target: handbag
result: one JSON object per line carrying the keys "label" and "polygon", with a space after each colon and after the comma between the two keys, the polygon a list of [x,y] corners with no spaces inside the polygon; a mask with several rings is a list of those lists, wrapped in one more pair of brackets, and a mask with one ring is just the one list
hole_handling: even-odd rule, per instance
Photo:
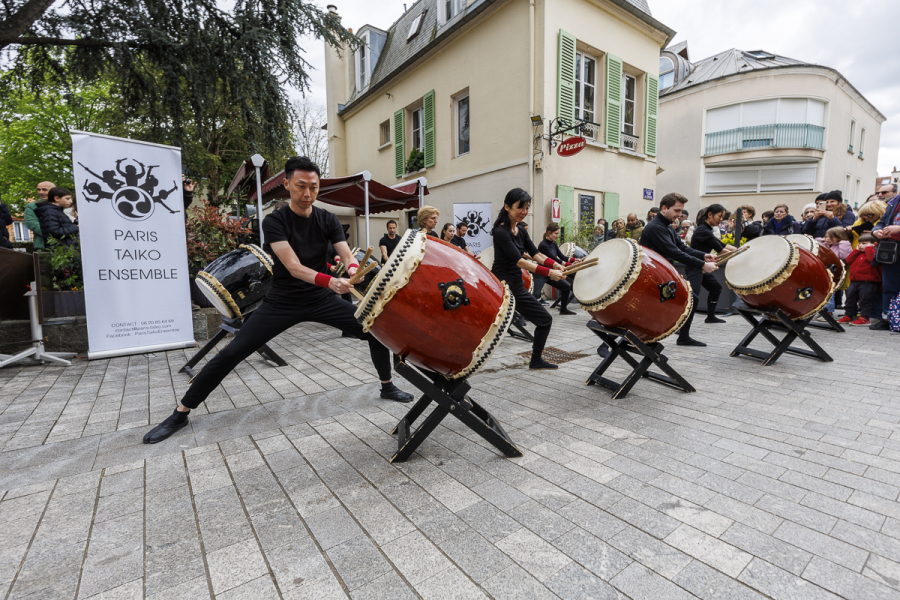
{"label": "handbag", "polygon": [[880,240],[876,248],[875,259],[877,263],[884,265],[892,265],[897,263],[898,257],[898,242],[893,240]]}

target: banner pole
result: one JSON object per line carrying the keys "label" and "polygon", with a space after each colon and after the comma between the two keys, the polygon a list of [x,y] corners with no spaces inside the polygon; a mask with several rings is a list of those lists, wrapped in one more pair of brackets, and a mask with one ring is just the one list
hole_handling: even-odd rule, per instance
{"label": "banner pole", "polygon": [[365,227],[366,231],[365,240],[365,246],[368,247],[370,246],[369,237],[370,232],[369,227],[370,222],[369,207],[369,183],[368,179],[364,180],[365,204]]}
{"label": "banner pole", "polygon": [[260,247],[264,247],[264,236],[262,226],[262,221],[263,217],[262,212],[262,202],[261,179],[261,167],[255,165],[257,193],[257,218],[259,231]]}

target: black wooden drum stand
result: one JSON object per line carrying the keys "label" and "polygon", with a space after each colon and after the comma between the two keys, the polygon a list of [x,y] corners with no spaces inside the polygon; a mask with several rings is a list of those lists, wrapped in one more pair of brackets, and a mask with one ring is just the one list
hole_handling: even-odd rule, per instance
{"label": "black wooden drum stand", "polygon": [[[201,348],[199,352],[190,359],[179,371],[188,373],[193,378],[197,373],[193,367],[207,354],[229,333],[235,333],[240,329],[244,321],[240,318],[229,318],[222,316],[222,322],[219,331]],[[288,366],[286,362],[266,344],[256,350],[263,358],[275,363],[280,367]]]}
{"label": "black wooden drum stand", "polygon": [[817,315],[824,319],[824,323],[812,321],[808,322],[808,327],[825,330],[830,330],[843,333],[845,330],[841,325],[828,311],[823,308]]}
{"label": "black wooden drum stand", "polygon": [[[424,394],[401,420],[391,433],[398,436],[398,450],[390,462],[405,462],[448,414],[452,415],[499,450],[508,457],[521,457],[522,453],[515,446],[497,421],[482,407],[466,395],[470,388],[466,379],[451,380],[432,374],[434,381],[407,363],[402,361],[395,364],[395,370]],[[432,401],[438,405],[425,419],[419,427],[413,430],[412,426]]]}
{"label": "black wooden drum stand", "polygon": [[[824,362],[833,362],[832,358],[812,338],[807,328],[813,317],[797,320],[792,320],[780,309],[771,312],[745,308],[736,309],[746,321],[752,325],[752,329],[731,353],[730,356],[745,355],[762,360],[764,366],[771,366],[786,352],[797,355],[820,360]],[[760,334],[775,347],[771,352],[765,352],[749,348],[749,344]],[[790,344],[798,339],[805,343],[811,350],[794,347]],[[773,333],[773,329],[782,331],[787,330],[786,334],[781,340]]]}
{"label": "black wooden drum stand", "polygon": [[517,312],[515,312],[508,330],[508,335],[529,342],[533,342],[534,338],[532,334],[525,328],[525,319]]}
{"label": "black wooden drum stand", "polygon": [[[697,390],[668,364],[668,359],[662,353],[665,347],[659,342],[647,344],[643,342],[628,329],[611,328],[605,327],[592,319],[586,326],[609,346],[611,352],[602,361],[586,381],[585,385],[597,384],[614,391],[612,399],[624,398],[639,380],[644,378],[676,388],[689,393]],[[632,372],[620,384],[602,375],[619,356],[632,368]],[[648,371],[653,364],[667,375]],[[643,359],[639,362],[630,353],[642,355]]]}

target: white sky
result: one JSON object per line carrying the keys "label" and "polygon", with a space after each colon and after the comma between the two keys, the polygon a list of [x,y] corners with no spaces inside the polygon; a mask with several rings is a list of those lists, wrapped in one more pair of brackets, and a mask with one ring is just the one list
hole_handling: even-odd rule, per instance
{"label": "white sky", "polygon": [[[710,0],[649,0],[653,16],[678,32],[673,42],[687,40],[691,58],[695,61],[731,48],[746,50],[762,49],[796,59],[829,66],[838,70],[888,119],[882,126],[878,163],[878,175],[888,175],[894,165],[900,167],[900,54],[897,50],[900,27],[900,1],[896,0]],[[387,30],[402,13],[404,2],[395,0],[334,0],[344,24],[355,31],[365,23]],[[311,73],[311,98],[315,103],[325,104],[323,41],[304,38],[301,43],[307,52],[307,59],[318,69]]]}

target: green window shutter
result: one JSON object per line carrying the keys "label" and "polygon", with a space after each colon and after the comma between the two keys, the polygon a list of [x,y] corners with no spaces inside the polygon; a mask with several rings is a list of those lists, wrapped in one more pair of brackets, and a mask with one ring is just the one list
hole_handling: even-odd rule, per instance
{"label": "green window shutter", "polygon": [[646,87],[647,91],[646,108],[645,145],[645,153],[649,156],[657,156],[657,131],[658,109],[658,77],[647,72],[646,77],[647,84]]}
{"label": "green window shutter", "polygon": [[424,165],[426,168],[434,166],[435,162],[435,94],[433,89],[423,97],[424,142]]}
{"label": "green window shutter", "polygon": [[403,177],[405,170],[404,137],[404,110],[402,109],[394,113],[394,141],[395,163],[395,177]]}
{"label": "green window shutter", "polygon": [[560,28],[559,34],[557,111],[558,117],[570,120],[575,120],[576,68],[576,38]]}
{"label": "green window shutter", "polygon": [[620,147],[621,128],[622,92],[622,78],[623,72],[621,59],[611,54],[607,54],[606,101],[606,144],[611,147]]}
{"label": "green window shutter", "polygon": [[[577,228],[577,224],[575,220],[575,195],[574,186],[556,185],[556,196],[560,201],[560,214],[561,220],[560,225],[564,227],[568,225],[569,228]],[[569,229],[569,235],[574,234],[574,230]]]}
{"label": "green window shutter", "polygon": [[603,196],[603,217],[609,223],[610,227],[615,220],[619,218],[619,193],[605,192]]}

